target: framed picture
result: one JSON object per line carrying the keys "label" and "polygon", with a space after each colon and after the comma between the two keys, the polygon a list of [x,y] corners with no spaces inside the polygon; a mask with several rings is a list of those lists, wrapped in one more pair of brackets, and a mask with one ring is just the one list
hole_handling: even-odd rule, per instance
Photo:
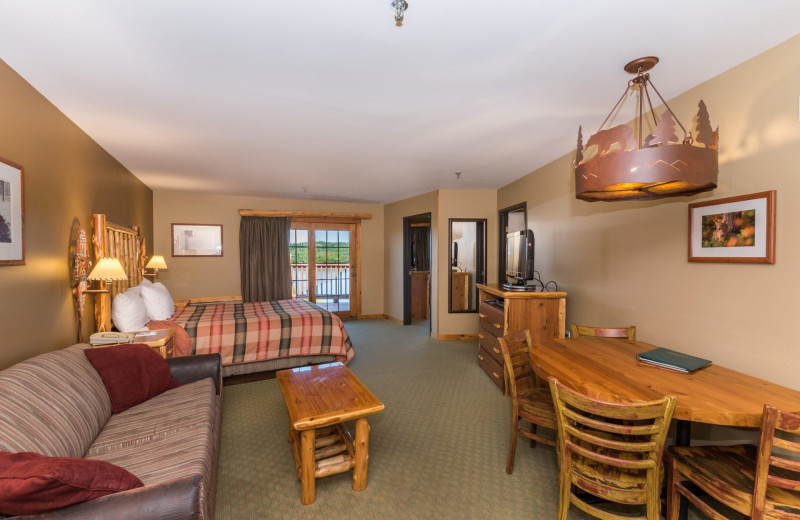
{"label": "framed picture", "polygon": [[688,261],[693,262],[716,262],[775,263],[775,208],[776,192],[772,190],[753,194],[689,204],[689,238]]}
{"label": "framed picture", "polygon": [[24,265],[24,200],[23,167],[0,157],[0,265]]}
{"label": "framed picture", "polygon": [[172,223],[172,256],[223,256],[222,243],[222,225],[178,224]]}

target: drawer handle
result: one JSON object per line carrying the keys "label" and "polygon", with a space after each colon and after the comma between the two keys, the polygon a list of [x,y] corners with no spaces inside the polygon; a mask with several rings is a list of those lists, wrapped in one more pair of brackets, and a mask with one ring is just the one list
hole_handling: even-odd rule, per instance
{"label": "drawer handle", "polygon": [[485,339],[485,336],[483,334],[479,333],[478,335],[479,339]]}
{"label": "drawer handle", "polygon": [[481,362],[482,360],[483,362],[484,358],[483,356],[479,354],[480,355],[478,357]]}
{"label": "drawer handle", "polygon": [[486,318],[486,315],[481,313],[479,313],[480,318]]}
{"label": "drawer handle", "polygon": [[493,347],[493,351],[498,354],[500,354],[501,353],[500,349],[496,348],[498,347]]}
{"label": "drawer handle", "polygon": [[498,373],[494,372],[492,372],[493,377],[497,378],[495,379],[500,379],[500,375]]}
{"label": "drawer handle", "polygon": [[494,324],[494,327],[498,329],[500,329],[503,327],[499,324]]}

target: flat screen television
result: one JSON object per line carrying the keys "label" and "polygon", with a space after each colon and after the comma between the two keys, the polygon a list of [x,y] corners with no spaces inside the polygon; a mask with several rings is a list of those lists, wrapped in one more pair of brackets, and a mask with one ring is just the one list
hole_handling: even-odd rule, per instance
{"label": "flat screen television", "polygon": [[526,282],[533,279],[534,255],[535,245],[534,234],[529,228],[528,230],[508,233],[506,241],[506,276],[508,283],[503,285],[506,288],[514,288],[519,289],[528,287]]}

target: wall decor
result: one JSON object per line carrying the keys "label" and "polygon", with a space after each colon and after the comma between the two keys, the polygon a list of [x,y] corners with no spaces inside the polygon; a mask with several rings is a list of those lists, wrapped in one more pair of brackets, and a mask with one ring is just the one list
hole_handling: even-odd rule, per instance
{"label": "wall decor", "polygon": [[721,262],[766,263],[773,264],[775,260],[775,210],[776,190],[689,204],[689,230],[688,261],[693,262]]}
{"label": "wall decor", "polygon": [[222,243],[222,225],[180,224],[172,223],[172,256],[223,256]]}
{"label": "wall decor", "polygon": [[24,265],[24,200],[23,167],[0,157],[0,265]]}

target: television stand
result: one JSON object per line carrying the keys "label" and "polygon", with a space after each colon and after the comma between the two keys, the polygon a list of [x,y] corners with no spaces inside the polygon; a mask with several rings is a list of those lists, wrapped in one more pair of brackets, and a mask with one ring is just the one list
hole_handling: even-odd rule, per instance
{"label": "television stand", "polygon": [[506,284],[502,284],[503,289],[508,291],[527,292],[536,292],[536,285],[522,285]]}

